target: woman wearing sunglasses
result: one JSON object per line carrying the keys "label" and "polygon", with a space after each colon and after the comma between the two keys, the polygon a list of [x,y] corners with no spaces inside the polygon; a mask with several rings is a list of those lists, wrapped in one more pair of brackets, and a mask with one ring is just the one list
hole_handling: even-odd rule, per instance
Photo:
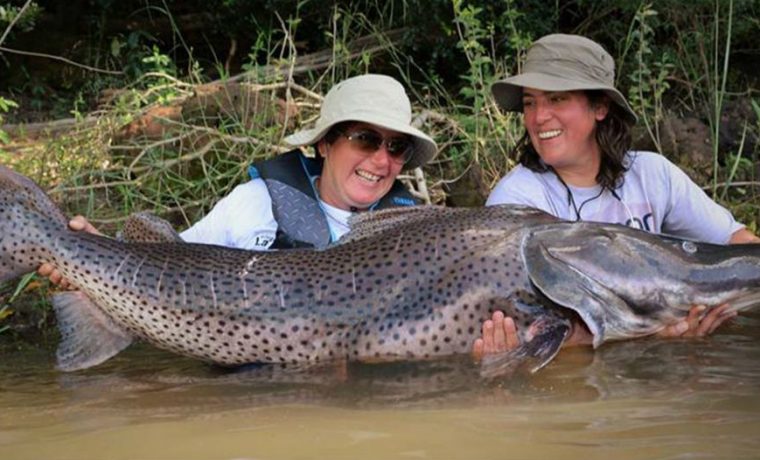
{"label": "woman wearing sunglasses", "polygon": [[[496,102],[507,111],[522,112],[526,133],[516,147],[520,164],[499,181],[487,200],[487,205],[510,203],[532,206],[564,219],[617,223],[657,233],[663,233],[720,244],[760,241],[754,234],[735,221],[730,212],[710,199],[686,174],[664,157],[656,153],[631,151],[631,129],[637,118],[624,97],[614,86],[615,74],[614,59],[598,44],[581,36],[554,34],[538,39],[529,49],[521,73],[494,84],[492,90]],[[499,312],[483,325],[483,338],[475,342],[475,356],[512,349],[518,344],[514,322]],[[686,320],[664,329],[662,336],[707,335],[733,315],[724,305],[701,317],[705,307],[692,307]],[[584,327],[576,327],[570,343],[590,343],[590,336]]]}
{"label": "woman wearing sunglasses", "polygon": [[[297,132],[285,138],[286,142],[297,149],[266,161],[255,164],[249,170],[251,181],[240,185],[214,207],[209,214],[181,235],[186,241],[208,243],[251,249],[306,247],[325,247],[348,231],[348,218],[355,212],[418,204],[396,178],[401,171],[423,165],[436,154],[437,147],[432,139],[411,125],[411,105],[402,85],[392,77],[370,74],[350,78],[337,84],[327,93],[314,127]],[[313,146],[313,157],[307,157],[302,150]]]}
{"label": "woman wearing sunglasses", "polygon": [[[229,194],[220,200],[206,216],[181,234],[185,241],[256,250],[301,247],[324,247],[338,239],[349,230],[348,219],[353,213],[397,206],[411,206],[419,203],[396,178],[401,171],[424,165],[437,154],[437,146],[431,138],[411,125],[411,104],[402,85],[394,79],[385,75],[368,74],[347,79],[335,85],[326,95],[314,127],[297,132],[285,138],[285,142],[296,149],[271,159],[254,164],[248,169],[251,180],[238,186]],[[46,263],[37,272],[65,287],[68,283]],[[98,231],[82,217],[78,216],[69,224],[73,230]],[[307,150],[312,150],[312,155],[304,155]]]}

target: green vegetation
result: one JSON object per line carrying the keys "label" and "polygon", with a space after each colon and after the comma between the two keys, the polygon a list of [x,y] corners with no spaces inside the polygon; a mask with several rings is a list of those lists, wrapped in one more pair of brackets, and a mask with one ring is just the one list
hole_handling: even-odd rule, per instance
{"label": "green vegetation", "polygon": [[[420,125],[435,136],[443,150],[435,162],[425,168],[426,189],[431,202],[455,204],[456,187],[465,181],[475,203],[515,163],[509,151],[522,133],[519,117],[498,111],[488,91],[492,81],[516,71],[525,50],[534,39],[551,32],[582,33],[602,43],[618,60],[618,82],[641,117],[638,145],[659,150],[678,163],[752,229],[758,231],[760,211],[757,158],[760,135],[760,113],[755,66],[758,56],[756,41],[760,4],[753,0],[569,1],[365,0],[351,2],[222,0],[174,2],[164,0],[71,2],[65,9],[47,2],[0,2],[0,138],[0,160],[45,185],[70,214],[84,213],[104,232],[113,234],[129,212],[150,209],[182,228],[202,216],[217,199],[246,178],[248,164],[281,151],[281,138],[297,126],[313,120],[322,96],[335,81],[368,71],[392,74],[405,83],[416,105]],[[28,279],[0,290],[0,338],[12,335],[18,304],[39,281]],[[46,309],[34,293],[33,309]],[[70,24],[86,24],[84,35]],[[67,119],[39,126],[20,122],[48,122]]]}

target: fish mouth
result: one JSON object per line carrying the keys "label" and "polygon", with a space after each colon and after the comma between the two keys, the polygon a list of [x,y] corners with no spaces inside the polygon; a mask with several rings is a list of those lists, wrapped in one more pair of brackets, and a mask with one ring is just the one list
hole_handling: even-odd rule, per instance
{"label": "fish mouth", "polygon": [[384,176],[374,174],[362,169],[356,169],[355,172],[356,175],[365,180],[374,183],[376,183],[382,180]]}
{"label": "fish mouth", "polygon": [[556,130],[539,131],[538,134],[539,139],[544,140],[552,139],[559,136],[561,133],[562,135],[563,130],[559,129],[554,129]]}

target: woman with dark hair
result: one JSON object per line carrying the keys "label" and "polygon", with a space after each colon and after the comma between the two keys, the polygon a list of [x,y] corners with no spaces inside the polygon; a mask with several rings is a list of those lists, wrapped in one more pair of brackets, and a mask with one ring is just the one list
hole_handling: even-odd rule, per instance
{"label": "woman with dark hair", "polygon": [[[617,223],[656,233],[663,233],[718,244],[760,242],[757,237],[734,219],[730,212],[710,199],[684,172],[664,157],[653,152],[631,151],[631,129],[637,117],[622,94],[614,87],[615,69],[614,60],[599,44],[582,36],[555,34],[540,38],[531,46],[520,74],[495,83],[492,92],[498,105],[508,111],[522,112],[526,132],[516,147],[519,165],[498,182],[487,200],[487,206],[508,203],[532,206],[566,220]],[[514,322],[497,311],[483,326],[483,337],[475,345],[475,356],[512,348],[517,344]],[[713,310],[702,318],[704,307],[694,306],[685,321],[668,327],[661,334],[665,336],[702,335],[710,333],[732,315],[725,306]],[[583,327],[575,327],[573,343],[586,343],[590,337]]]}
{"label": "woman with dark hair", "polygon": [[[594,135],[601,157],[599,168],[596,178],[596,184],[605,189],[613,190],[619,187],[627,169],[624,163],[632,142],[631,132],[632,126],[630,115],[620,106],[616,104],[610,104],[610,100],[602,90],[586,90],[582,92],[591,108],[603,107],[608,111],[605,117],[596,123]],[[530,134],[526,131],[515,147],[512,153],[519,158],[520,164],[533,171],[540,172],[552,172],[552,167],[544,162],[531,141]],[[499,200],[495,196],[494,201]],[[530,93],[530,89],[526,92]]]}

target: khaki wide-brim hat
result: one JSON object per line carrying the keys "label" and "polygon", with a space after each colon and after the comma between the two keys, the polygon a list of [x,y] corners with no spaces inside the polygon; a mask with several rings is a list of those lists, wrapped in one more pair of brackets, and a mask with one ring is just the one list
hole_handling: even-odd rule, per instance
{"label": "khaki wide-brim hat", "polygon": [[326,95],[322,104],[319,117],[313,128],[299,131],[285,138],[285,142],[294,147],[317,144],[334,124],[346,121],[364,122],[412,136],[414,146],[412,157],[404,166],[405,171],[424,165],[437,154],[437,144],[427,135],[411,125],[412,117],[411,104],[402,85],[392,77],[376,74],[368,74],[347,79],[333,86]]}
{"label": "khaki wide-brim hat", "polygon": [[592,40],[576,35],[553,34],[542,37],[532,44],[528,51],[521,74],[494,83],[491,88],[494,97],[499,106],[508,111],[522,111],[522,95],[524,87],[548,91],[603,90],[612,101],[622,108],[632,124],[637,121],[637,116],[623,95],[614,87],[615,73],[615,64],[611,55],[601,46]]}

